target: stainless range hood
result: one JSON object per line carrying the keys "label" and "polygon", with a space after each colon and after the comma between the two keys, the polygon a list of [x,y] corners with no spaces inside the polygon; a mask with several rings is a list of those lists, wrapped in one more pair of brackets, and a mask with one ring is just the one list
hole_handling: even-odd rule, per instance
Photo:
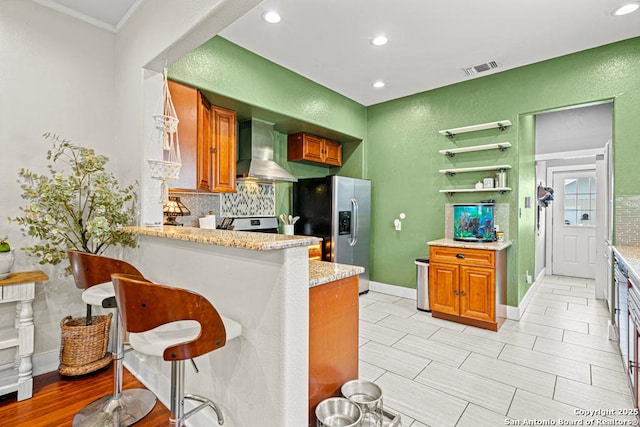
{"label": "stainless range hood", "polygon": [[272,181],[280,181],[297,182],[296,178],[285,170],[274,161],[274,139],[277,137],[278,133],[274,131],[274,124],[257,119],[250,119],[239,124],[239,159],[236,166],[236,172],[238,177]]}

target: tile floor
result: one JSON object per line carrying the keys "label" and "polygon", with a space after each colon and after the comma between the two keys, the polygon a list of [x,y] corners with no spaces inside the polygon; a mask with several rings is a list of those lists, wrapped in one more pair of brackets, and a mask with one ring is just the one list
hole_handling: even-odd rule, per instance
{"label": "tile floor", "polygon": [[[360,297],[360,377],[375,382],[383,389],[384,406],[402,415],[402,427],[538,425],[569,425],[570,420],[580,420],[577,425],[587,425],[587,420],[593,420],[594,425],[611,425],[611,417],[581,415],[580,410],[600,410],[633,408],[626,378],[617,344],[607,339],[607,311],[605,302],[594,299],[594,280],[548,275],[539,286],[521,321],[507,320],[497,333],[433,318],[430,314],[416,311],[415,301],[372,292]],[[629,416],[616,418],[624,425],[634,425],[635,419]]]}

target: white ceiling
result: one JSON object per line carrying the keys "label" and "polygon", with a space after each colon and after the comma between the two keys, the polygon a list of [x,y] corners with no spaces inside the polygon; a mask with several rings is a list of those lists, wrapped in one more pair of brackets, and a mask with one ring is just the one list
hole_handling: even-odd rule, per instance
{"label": "white ceiling", "polygon": [[[482,76],[533,63],[625,39],[640,36],[640,12],[620,17],[611,16],[611,11],[627,0],[346,0],[266,0],[221,32],[223,37],[364,105],[370,105],[467,80],[464,68],[495,60],[501,67],[478,75]],[[143,0],[33,0],[42,3],[57,3],[117,27],[126,13]],[[263,12],[276,9],[282,17],[280,24],[268,24],[261,19]],[[371,37],[384,33],[390,41],[386,46],[376,47],[369,43]],[[372,82],[380,79],[386,82],[385,88],[376,89],[371,86]]]}
{"label": "white ceiling", "polygon": [[80,19],[97,26],[112,31],[117,31],[122,24],[138,6],[144,0],[32,0],[42,5]]}

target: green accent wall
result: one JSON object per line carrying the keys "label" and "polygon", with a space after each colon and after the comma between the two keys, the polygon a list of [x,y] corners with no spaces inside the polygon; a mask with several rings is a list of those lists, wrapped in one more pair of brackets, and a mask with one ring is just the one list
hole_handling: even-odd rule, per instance
{"label": "green accent wall", "polygon": [[[414,259],[427,254],[427,241],[444,237],[444,203],[476,201],[492,197],[498,202],[510,202],[510,227],[508,236],[515,244],[508,250],[508,305],[517,306],[530,286],[526,282],[525,273],[534,274],[535,246],[535,226],[534,113],[562,107],[609,99],[614,101],[615,194],[639,194],[637,163],[640,153],[638,117],[640,110],[640,38],[632,39],[394,100],[368,107],[367,175],[373,182],[373,222],[371,273],[372,280],[408,287],[415,287]],[[492,193],[476,193],[451,196],[439,193],[439,189],[454,187],[468,187],[488,173],[458,174],[451,178],[437,172],[442,168],[498,164],[510,164],[509,181],[513,191],[502,196]],[[461,135],[451,140],[439,134],[438,130],[494,121],[508,119],[514,124],[505,131],[490,130]],[[460,154],[451,159],[439,154],[438,150],[459,146],[478,145],[508,140],[514,146],[503,153],[497,151]],[[408,215],[401,232],[395,232],[392,223],[401,211]],[[531,197],[532,208],[525,208],[525,197]]]}
{"label": "green accent wall", "polygon": [[[543,111],[613,99],[614,125],[615,195],[640,195],[636,162],[640,155],[638,139],[640,132],[640,38],[636,38],[382,103],[366,107],[216,36],[171,67],[170,77],[202,89],[223,99],[254,107],[256,111],[312,125],[343,136],[345,165],[339,170],[286,162],[286,129],[279,129],[281,136],[276,148],[276,161],[299,177],[326,175],[330,173],[372,179],[371,280],[411,288],[415,287],[414,259],[428,254],[427,241],[444,237],[444,207],[446,203],[468,202],[494,198],[496,203],[510,203],[508,238],[514,243],[508,250],[508,305],[517,306],[528,291],[525,273],[534,274],[535,250],[535,170],[534,166],[535,114]],[[475,193],[450,196],[438,192],[442,188],[469,187],[491,173],[458,174],[452,177],[439,173],[438,169],[509,163],[513,168],[508,174],[511,191],[503,195],[495,193]],[[451,140],[439,134],[438,130],[500,120],[509,119],[513,125],[503,132],[496,129],[460,135]],[[439,154],[438,149],[484,144],[508,141],[514,146],[504,152],[494,151],[460,154],[452,158]],[[278,212],[288,212],[289,184],[277,184]],[[400,232],[394,230],[393,221],[402,211],[407,215]],[[531,208],[525,208],[526,197],[531,198]]]}
{"label": "green accent wall", "polygon": [[181,59],[170,67],[169,77],[187,84],[254,108],[264,114],[275,113],[284,118],[291,118],[350,136],[354,139],[363,140],[366,134],[366,107],[352,100],[234,44],[217,35]]}

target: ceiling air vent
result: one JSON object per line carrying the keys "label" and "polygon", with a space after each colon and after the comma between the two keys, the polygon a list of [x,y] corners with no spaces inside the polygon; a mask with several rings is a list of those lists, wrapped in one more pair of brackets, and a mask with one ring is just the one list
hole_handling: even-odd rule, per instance
{"label": "ceiling air vent", "polygon": [[497,62],[493,61],[492,61],[485,63],[466,68],[464,68],[465,73],[469,76],[488,71],[497,68],[498,66]]}

